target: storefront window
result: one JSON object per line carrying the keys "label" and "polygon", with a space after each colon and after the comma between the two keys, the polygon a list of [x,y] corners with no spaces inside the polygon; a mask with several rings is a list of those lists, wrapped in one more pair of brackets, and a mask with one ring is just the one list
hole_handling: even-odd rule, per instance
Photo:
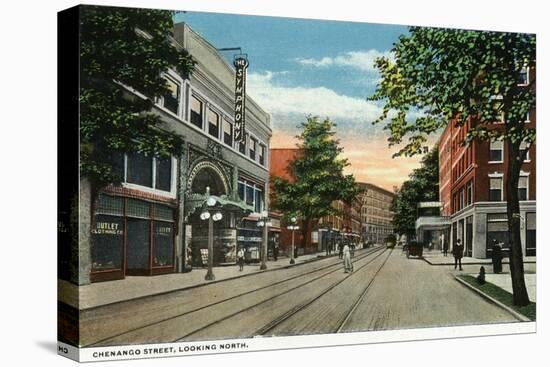
{"label": "storefront window", "polygon": [[173,257],[174,245],[173,236],[174,224],[168,222],[154,221],[154,247],[153,266],[164,266],[173,265]]}
{"label": "storefront window", "polygon": [[536,213],[526,213],[526,256],[536,256]]}
{"label": "storefront window", "polygon": [[110,270],[122,268],[123,249],[124,241],[124,219],[120,217],[104,215],[96,215],[94,225],[92,231],[92,244],[91,248],[92,266],[92,271]]}
{"label": "storefront window", "polygon": [[127,239],[127,269],[130,271],[146,271],[149,267],[149,221],[147,220],[132,218],[128,218],[127,222],[128,226]]}
{"label": "storefront window", "polygon": [[507,217],[506,213],[500,214],[487,214],[487,246],[486,251],[487,257],[491,257],[492,253],[492,248],[494,240],[498,243],[506,250],[509,246],[509,239]]}

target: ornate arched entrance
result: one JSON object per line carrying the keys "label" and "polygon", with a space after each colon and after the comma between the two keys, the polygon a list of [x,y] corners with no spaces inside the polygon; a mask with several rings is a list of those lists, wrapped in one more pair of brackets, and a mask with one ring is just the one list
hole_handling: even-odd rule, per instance
{"label": "ornate arched entrance", "polygon": [[[232,195],[228,177],[220,167],[211,161],[200,161],[194,165],[189,174],[186,184],[187,200],[186,220],[186,245],[191,249],[192,263],[194,267],[206,266],[208,254],[208,221],[199,219],[202,211],[202,206],[198,206],[203,200],[208,186],[211,194],[219,197]],[[214,223],[214,265],[235,262],[237,240],[234,213],[228,210],[220,209],[223,216],[222,220]]]}

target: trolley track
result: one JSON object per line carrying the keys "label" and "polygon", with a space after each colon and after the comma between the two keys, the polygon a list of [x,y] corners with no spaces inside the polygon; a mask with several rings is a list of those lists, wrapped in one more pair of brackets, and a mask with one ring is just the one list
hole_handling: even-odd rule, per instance
{"label": "trolley track", "polygon": [[[214,335],[221,338],[225,333],[225,337],[249,337],[266,334],[285,321],[305,309],[344,282],[352,277],[370,264],[375,261],[387,251],[384,249],[364,264],[358,266],[359,261],[355,261],[356,270],[349,275],[337,278],[331,283],[321,289],[315,289],[313,297],[309,297],[293,306],[288,309],[288,300],[284,298],[291,296],[291,292],[296,290],[301,287],[294,288],[265,300],[249,307],[244,308],[222,318],[216,320],[198,329],[188,333],[175,340],[176,341],[191,340],[203,340],[209,338],[213,338],[208,333],[219,333]],[[239,315],[245,314],[247,320],[250,319],[256,320],[262,316],[274,314],[277,308],[281,308],[278,315],[259,327],[254,329],[249,328],[242,331],[233,331],[240,335],[232,335],[230,325],[234,325]],[[208,331],[215,328],[219,330]]]}
{"label": "trolley track", "polygon": [[[178,313],[174,315],[147,323],[104,338],[98,339],[86,345],[90,347],[125,344],[137,342],[131,336],[145,330],[157,327],[174,322],[181,318],[203,311],[207,311],[217,306],[223,306],[223,304],[238,301],[239,299],[269,290],[270,288],[283,287],[283,291],[273,295],[261,301],[248,306],[246,310],[253,307],[300,288],[312,282],[323,278],[340,270],[342,266],[340,261],[337,261],[306,272],[297,274],[285,279],[222,299],[218,301],[209,303],[184,312]],[[383,250],[383,247],[378,247],[361,254],[354,259],[356,263]],[[200,330],[207,328],[222,321],[220,318],[197,330],[188,333],[176,340],[180,340],[194,334]],[[304,281],[295,286],[284,289],[285,283],[288,284],[299,279],[304,278]],[[233,312],[232,315],[243,311],[242,309],[238,312]],[[305,279],[309,276],[314,276],[310,279]],[[222,317],[226,319],[232,316]],[[318,275],[314,274],[322,273]]]}
{"label": "trolley track", "polygon": [[[313,306],[324,298],[331,298],[331,291],[335,290],[337,286],[341,285],[345,282],[350,282],[365,273],[360,271],[366,269],[366,266],[372,263],[377,258],[382,255],[385,251],[367,264],[365,264],[356,270],[350,275],[332,286],[324,292],[306,302],[299,305],[280,317],[273,320],[262,328],[255,332],[259,335],[265,335],[271,332],[271,335],[288,335],[282,330],[286,329],[284,323],[293,324],[293,318],[305,317],[301,313]],[[388,254],[383,260],[370,279],[358,298],[344,315],[338,322],[336,327],[321,331],[324,333],[336,333],[340,332],[353,313],[364,298],[377,276],[388,260],[393,250],[390,250]],[[326,326],[330,325],[329,318],[324,318]],[[315,328],[311,327],[311,333],[315,333]]]}

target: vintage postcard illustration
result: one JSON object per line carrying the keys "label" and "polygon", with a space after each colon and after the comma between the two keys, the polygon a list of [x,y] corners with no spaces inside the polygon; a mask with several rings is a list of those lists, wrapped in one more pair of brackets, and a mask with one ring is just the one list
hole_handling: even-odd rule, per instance
{"label": "vintage postcard illustration", "polygon": [[58,283],[58,353],[82,362],[329,345],[419,339],[438,329],[438,337],[469,336],[535,332],[536,311],[536,35],[530,34],[133,8],[83,5],[59,12]]}

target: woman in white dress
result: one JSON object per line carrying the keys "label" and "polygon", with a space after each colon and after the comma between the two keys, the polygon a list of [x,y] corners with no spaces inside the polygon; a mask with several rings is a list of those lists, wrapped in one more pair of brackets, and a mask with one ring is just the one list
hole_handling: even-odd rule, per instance
{"label": "woman in white dress", "polygon": [[351,255],[350,248],[348,244],[345,244],[343,250],[343,255],[344,263],[345,273],[348,273],[353,271],[353,265],[351,259]]}

